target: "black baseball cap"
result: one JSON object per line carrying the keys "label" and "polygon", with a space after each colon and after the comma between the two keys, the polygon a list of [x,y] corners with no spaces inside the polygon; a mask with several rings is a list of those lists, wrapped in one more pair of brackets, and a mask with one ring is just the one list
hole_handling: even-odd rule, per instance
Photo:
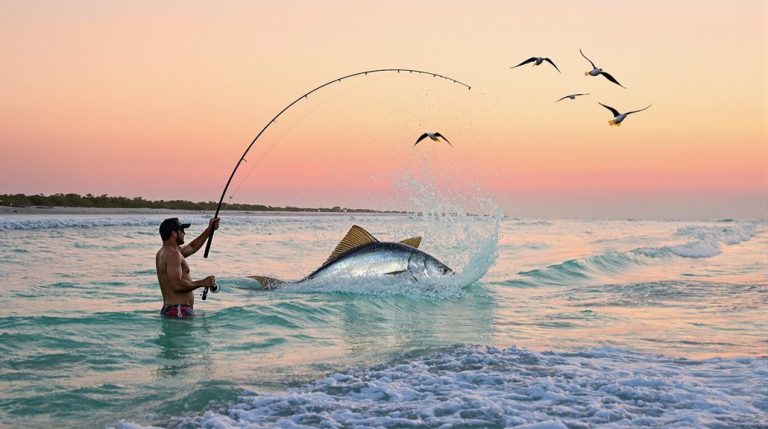
{"label": "black baseball cap", "polygon": [[161,237],[165,240],[170,238],[172,232],[191,227],[191,223],[181,223],[177,217],[165,219],[160,225],[159,230]]}

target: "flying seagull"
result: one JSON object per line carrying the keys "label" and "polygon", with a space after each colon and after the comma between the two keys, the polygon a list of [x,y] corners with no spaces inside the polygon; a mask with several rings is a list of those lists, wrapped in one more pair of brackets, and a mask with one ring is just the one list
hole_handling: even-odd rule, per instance
{"label": "flying seagull", "polygon": [[614,116],[613,120],[609,120],[609,125],[611,126],[615,125],[620,127],[621,122],[625,120],[628,115],[648,109],[652,105],[649,105],[642,109],[621,113],[617,110],[611,107],[598,102],[602,106],[611,111]]}
{"label": "flying seagull", "polygon": [[533,62],[535,62],[535,66],[541,65],[543,61],[545,61],[549,63],[559,72],[560,72],[559,68],[557,67],[553,61],[548,58],[542,57],[532,57],[528,59],[515,66],[509,68],[514,68]]}
{"label": "flying seagull", "polygon": [[626,89],[626,88],[617,81],[613,76],[606,72],[601,68],[596,67],[594,63],[588,58],[584,55],[581,49],[580,50],[581,55],[592,65],[592,70],[584,72],[584,75],[587,76],[587,75],[594,76],[603,75],[607,79],[612,82]]}
{"label": "flying seagull", "polygon": [[442,139],[451,146],[453,145],[442,135],[438,132],[431,133],[429,132],[424,132],[417,140],[415,144],[414,142],[414,146],[424,139],[428,137],[432,140],[437,141],[439,141],[438,138],[442,138]]}
{"label": "flying seagull", "polygon": [[568,98],[572,100],[573,100],[578,96],[590,95],[588,94],[590,93],[575,93],[577,94],[572,94],[564,96],[557,100],[555,101],[558,102],[564,99]]}

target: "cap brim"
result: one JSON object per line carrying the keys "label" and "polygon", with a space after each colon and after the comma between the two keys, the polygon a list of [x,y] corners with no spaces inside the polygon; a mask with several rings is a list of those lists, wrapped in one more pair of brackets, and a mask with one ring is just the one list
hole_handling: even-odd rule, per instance
{"label": "cap brim", "polygon": [[180,228],[181,228],[185,229],[190,227],[191,225],[191,223],[182,223],[181,225],[180,223]]}

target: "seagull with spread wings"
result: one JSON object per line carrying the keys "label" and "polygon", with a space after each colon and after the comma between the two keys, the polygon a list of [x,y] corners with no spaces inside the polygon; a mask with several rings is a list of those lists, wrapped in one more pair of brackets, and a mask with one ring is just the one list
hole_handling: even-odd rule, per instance
{"label": "seagull with spread wings", "polygon": [[626,89],[626,88],[617,81],[613,76],[606,72],[601,68],[599,68],[588,58],[583,53],[581,49],[580,50],[581,55],[592,65],[592,70],[584,72],[584,75],[587,76],[587,75],[594,76],[602,75],[611,82],[616,84]]}
{"label": "seagull with spread wings", "polygon": [[528,59],[515,66],[509,68],[515,68],[529,63],[534,62],[535,67],[536,66],[540,65],[545,61],[549,63],[559,72],[560,72],[559,68],[556,65],[551,59],[543,57],[532,57]]}
{"label": "seagull with spread wings", "polygon": [[642,111],[647,109],[652,106],[650,105],[642,109],[621,113],[614,108],[603,104],[598,102],[602,106],[611,111],[614,116],[613,120],[609,120],[609,125],[611,126],[615,125],[616,126],[620,126],[621,122],[625,120],[628,115]]}
{"label": "seagull with spread wings", "polygon": [[420,136],[414,144],[414,146],[424,139],[428,137],[432,140],[435,141],[439,141],[439,138],[441,138],[447,143],[451,146],[453,145],[442,135],[438,132],[431,133],[429,132],[425,132]]}
{"label": "seagull with spread wings", "polygon": [[560,98],[561,99],[556,100],[556,102],[562,101],[564,99],[568,98],[572,100],[573,100],[578,96],[590,95],[588,94],[590,93],[576,93],[574,94],[570,94]]}

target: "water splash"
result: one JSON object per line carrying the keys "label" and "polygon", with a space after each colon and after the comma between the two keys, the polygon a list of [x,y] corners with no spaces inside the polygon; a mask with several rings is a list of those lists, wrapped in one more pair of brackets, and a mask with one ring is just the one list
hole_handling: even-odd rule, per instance
{"label": "water splash", "polygon": [[280,286],[279,291],[303,293],[308,292],[361,294],[383,296],[402,295],[441,299],[462,296],[464,288],[482,278],[496,260],[498,253],[499,232],[503,216],[501,209],[489,198],[480,195],[479,191],[473,190],[450,196],[440,191],[429,162],[425,161],[417,175],[405,174],[397,178],[397,185],[406,192],[413,207],[406,221],[392,227],[386,233],[388,237],[401,237],[385,241],[398,241],[403,238],[416,236],[423,237],[420,249],[432,255],[453,269],[456,274],[436,279],[417,281],[408,275],[337,278],[329,279],[315,279]]}
{"label": "water splash", "polygon": [[[442,254],[446,254],[444,261],[457,272],[456,278],[468,285],[480,279],[494,263],[498,255],[498,246],[500,226],[504,217],[503,210],[479,189],[468,186],[463,189],[453,189],[451,196],[441,191],[437,183],[450,181],[449,179],[437,177],[429,161],[425,160],[420,169],[414,174],[405,174],[399,178],[398,185],[410,195],[409,200],[413,208],[410,223],[414,229],[436,243]],[[442,174],[449,175],[450,171]]]}

